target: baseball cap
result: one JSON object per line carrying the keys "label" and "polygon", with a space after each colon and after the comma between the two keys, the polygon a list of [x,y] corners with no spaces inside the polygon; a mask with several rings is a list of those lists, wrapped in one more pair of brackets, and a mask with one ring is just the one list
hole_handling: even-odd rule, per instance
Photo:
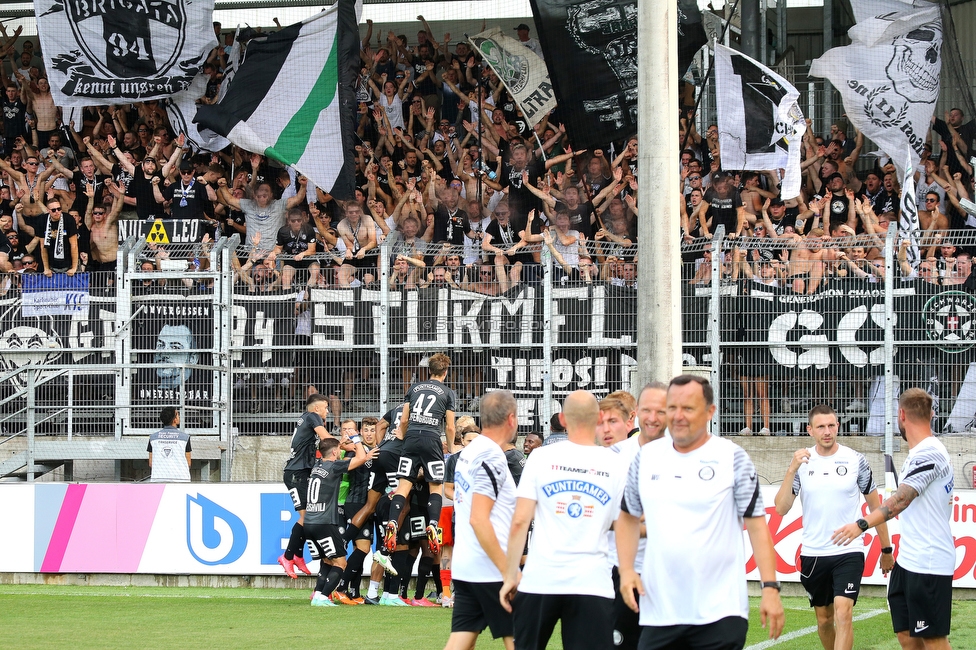
{"label": "baseball cap", "polygon": [[182,161],[179,167],[180,172],[181,171],[191,171],[195,168],[194,167],[189,161]]}
{"label": "baseball cap", "polygon": [[521,23],[513,29],[517,30],[516,31],[524,30],[528,31],[530,29],[528,25],[524,23]]}
{"label": "baseball cap", "polygon": [[770,207],[775,206],[780,206],[785,205],[785,203],[781,197],[777,197],[770,200]]}
{"label": "baseball cap", "polygon": [[836,172],[831,174],[827,177],[824,180],[825,183],[829,183],[836,178],[837,179],[841,179],[843,182],[843,176],[839,173]]}

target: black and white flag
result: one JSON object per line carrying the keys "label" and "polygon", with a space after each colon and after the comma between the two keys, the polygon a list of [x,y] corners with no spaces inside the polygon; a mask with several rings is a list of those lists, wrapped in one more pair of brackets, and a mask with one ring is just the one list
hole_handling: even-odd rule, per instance
{"label": "black and white flag", "polygon": [[858,23],[848,31],[852,44],[831,49],[811,64],[810,75],[827,78],[841,94],[847,117],[866,137],[874,141],[894,162],[904,186],[906,157],[910,155],[913,166],[918,164],[940,89],[941,57],[943,30],[938,6],[923,2],[923,9],[895,0],[855,0],[851,3]]}
{"label": "black and white flag", "polygon": [[515,99],[531,126],[535,127],[551,111],[556,108],[556,101],[545,61],[533,51],[515,39],[504,35],[499,28],[494,28],[468,38],[470,42],[490,66]]}
{"label": "black and white flag", "polygon": [[163,103],[171,124],[175,132],[185,134],[188,145],[195,150],[200,150],[214,152],[220,151],[230,145],[230,141],[226,138],[209,129],[200,127],[193,122],[197,109],[197,100],[205,94],[207,83],[207,76],[201,72],[187,89],[166,99]]}
{"label": "black and white flag", "polygon": [[785,170],[781,192],[785,200],[799,195],[801,183],[800,159],[802,135],[806,127],[803,115],[797,103],[799,92],[784,78],[759,62],[735,50],[715,44],[715,61],[719,137],[723,168],[741,170]]}
{"label": "black and white flag", "polygon": [[218,45],[212,25],[214,0],[38,0],[34,3],[40,40],[54,101],[58,106],[65,107],[135,102],[168,97],[188,88],[212,49]]}
{"label": "black and white flag", "polygon": [[209,129],[248,151],[258,152],[293,168],[319,187],[339,199],[352,199],[355,182],[355,163],[353,159],[354,116],[356,105],[356,82],[360,68],[358,20],[362,9],[361,0],[339,0],[325,10],[305,20],[248,43],[244,57],[223,98],[217,104],[200,106],[193,121],[202,129]]}
{"label": "black and white flag", "polygon": [[[530,0],[545,60],[552,63],[549,71],[559,108],[559,115],[565,122],[570,138],[575,148],[601,148],[610,142],[631,136],[637,132],[637,55],[638,51],[637,34],[638,0]],[[677,4],[680,36],[678,46],[677,75],[684,76],[696,52],[706,43],[701,14],[694,0],[680,0]]]}

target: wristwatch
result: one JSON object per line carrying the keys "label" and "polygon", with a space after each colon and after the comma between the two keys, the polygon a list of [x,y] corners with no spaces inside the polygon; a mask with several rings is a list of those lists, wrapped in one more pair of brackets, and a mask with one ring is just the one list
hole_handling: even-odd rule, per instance
{"label": "wristwatch", "polygon": [[864,518],[859,518],[856,522],[861,531],[867,531],[870,527],[868,523]]}
{"label": "wristwatch", "polygon": [[888,546],[886,547],[882,547],[881,549],[881,553],[884,554],[892,554],[893,552],[893,548],[892,546]]}
{"label": "wristwatch", "polygon": [[768,588],[772,588],[778,591],[781,591],[781,583],[778,581],[773,581],[769,582],[761,582],[761,588],[763,589]]}

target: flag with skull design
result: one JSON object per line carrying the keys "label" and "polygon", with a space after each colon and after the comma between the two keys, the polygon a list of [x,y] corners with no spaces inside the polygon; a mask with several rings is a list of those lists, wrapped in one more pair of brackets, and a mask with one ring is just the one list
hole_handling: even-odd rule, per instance
{"label": "flag with skull design", "polygon": [[922,152],[940,87],[943,30],[938,6],[927,2],[906,3],[898,0],[853,0],[852,5],[858,23],[848,31],[853,44],[831,49],[811,64],[810,75],[828,79],[841,94],[847,117],[866,137],[874,141],[894,161],[903,182],[907,158],[916,167]]}

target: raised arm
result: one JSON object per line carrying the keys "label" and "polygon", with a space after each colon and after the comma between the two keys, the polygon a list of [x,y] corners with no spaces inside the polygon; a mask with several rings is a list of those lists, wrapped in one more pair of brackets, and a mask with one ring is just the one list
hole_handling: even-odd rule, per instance
{"label": "raised arm", "polygon": [[289,198],[286,202],[286,208],[291,209],[300,206],[306,199],[307,186],[308,180],[304,175],[299,175],[296,180],[297,180],[298,187],[295,195]]}
{"label": "raised arm", "polygon": [[226,179],[220,178],[218,182],[217,196],[219,201],[223,204],[235,210],[240,211],[241,209],[240,203],[238,199],[234,197],[228,189]]}
{"label": "raised arm", "polygon": [[[83,140],[88,154],[95,163],[101,173],[106,175],[110,175],[113,167],[112,163],[95,147],[90,143],[90,138],[86,137]],[[106,137],[109,144],[112,149],[116,149],[116,142],[114,137],[110,135]]]}
{"label": "raised arm", "polygon": [[177,170],[183,153],[183,148],[185,144],[186,140],[185,134],[181,133],[178,137],[173,152],[168,160],[164,165],[162,169],[162,173],[163,177],[168,178],[172,177],[173,172]]}

